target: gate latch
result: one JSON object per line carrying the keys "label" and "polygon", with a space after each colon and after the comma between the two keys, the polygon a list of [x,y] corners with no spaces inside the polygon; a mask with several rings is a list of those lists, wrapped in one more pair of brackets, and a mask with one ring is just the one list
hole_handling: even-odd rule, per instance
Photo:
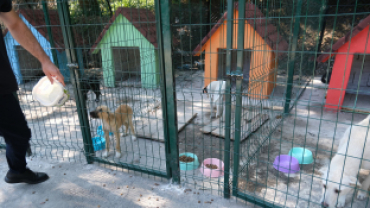
{"label": "gate latch", "polygon": [[68,62],[67,67],[75,69],[79,68],[77,63],[69,63]]}
{"label": "gate latch", "polygon": [[230,72],[232,73],[226,75],[231,78],[234,77],[236,77],[236,79],[243,79],[243,74],[238,74],[234,72]]}

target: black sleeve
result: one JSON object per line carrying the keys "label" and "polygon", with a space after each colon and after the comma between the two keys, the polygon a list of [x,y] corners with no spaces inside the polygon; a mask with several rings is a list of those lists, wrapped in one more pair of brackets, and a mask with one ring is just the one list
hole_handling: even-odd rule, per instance
{"label": "black sleeve", "polygon": [[10,12],[12,8],[12,1],[10,0],[0,0],[0,12]]}

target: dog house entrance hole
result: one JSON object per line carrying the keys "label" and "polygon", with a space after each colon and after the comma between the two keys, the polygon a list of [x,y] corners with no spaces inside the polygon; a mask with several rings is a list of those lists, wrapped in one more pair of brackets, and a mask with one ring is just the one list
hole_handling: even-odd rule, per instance
{"label": "dog house entrance hole", "polygon": [[[355,54],[353,60],[350,77],[348,83],[346,90],[346,93],[353,94],[357,94],[358,90],[358,94],[365,95],[370,95],[370,54],[363,55],[357,54]],[[360,74],[361,76],[361,81],[360,78]]]}
{"label": "dog house entrance hole", "polygon": [[136,79],[140,80],[141,69],[140,56],[140,51],[139,47],[113,47],[112,49],[114,62],[115,72],[115,81],[123,81],[133,77]]}
{"label": "dog house entrance hole", "polygon": [[33,56],[21,46],[17,45],[19,46],[15,46],[15,47],[18,57],[19,68],[22,75],[24,81],[28,81],[43,76],[43,72],[42,70],[41,63]]}
{"label": "dog house entrance hole", "polygon": [[[226,76],[226,50],[224,49],[219,49],[218,52],[218,57],[219,55],[218,62],[218,74],[217,76],[218,80],[224,80]],[[244,50],[243,53],[243,62],[244,60],[243,67],[243,81],[245,84],[248,83],[249,79],[250,66],[251,58],[251,51],[249,50]],[[237,62],[237,52],[238,51],[235,50],[231,51],[231,70],[234,71],[236,70]]]}

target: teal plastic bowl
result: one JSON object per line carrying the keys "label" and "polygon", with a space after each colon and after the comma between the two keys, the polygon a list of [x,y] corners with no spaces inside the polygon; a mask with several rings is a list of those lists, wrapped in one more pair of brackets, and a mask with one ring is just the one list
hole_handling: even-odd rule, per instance
{"label": "teal plastic bowl", "polygon": [[184,155],[188,157],[190,157],[194,158],[194,161],[192,162],[181,162],[180,160],[180,170],[184,170],[185,171],[190,170],[194,170],[198,168],[199,166],[199,162],[198,158],[195,154],[188,152],[183,153],[179,154],[179,158],[180,157]]}
{"label": "teal plastic bowl", "polygon": [[311,164],[313,161],[313,156],[311,151],[307,149],[299,147],[294,147],[289,151],[289,155],[292,157],[296,158],[298,160],[299,164]]}

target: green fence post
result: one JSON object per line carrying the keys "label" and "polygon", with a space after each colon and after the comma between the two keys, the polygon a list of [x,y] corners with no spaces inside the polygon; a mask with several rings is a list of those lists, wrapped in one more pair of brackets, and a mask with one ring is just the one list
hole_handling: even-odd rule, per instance
{"label": "green fence post", "polygon": [[293,37],[292,46],[290,50],[289,56],[288,67],[287,86],[286,93],[286,97],[284,111],[285,114],[288,114],[290,110],[290,106],[292,90],[293,86],[293,80],[295,64],[295,57],[297,45],[300,29],[300,20],[302,5],[302,0],[298,0],[296,11],[294,15],[294,26]]}
{"label": "green fence post", "polygon": [[234,0],[228,0],[227,17],[227,39],[226,62],[226,74],[227,74],[226,78],[225,105],[225,139],[224,144],[225,148],[224,155],[224,198],[230,198],[230,183],[229,185],[230,177],[230,138],[231,116],[231,92],[230,88],[231,84],[231,54],[233,47],[233,30],[234,24],[233,26],[234,20]]}
{"label": "green fence post", "polygon": [[57,2],[57,7],[61,25],[65,47],[66,54],[68,62],[68,66],[70,69],[71,77],[71,81],[76,99],[77,110],[83,138],[84,144],[84,148],[86,159],[89,164],[93,162],[93,158],[95,155],[92,142],[91,136],[90,127],[87,114],[86,109],[84,109],[84,99],[81,90],[79,81],[79,77],[77,68],[78,68],[76,56],[76,52],[74,50],[74,46],[73,37],[70,26],[70,22],[68,5],[66,1],[62,0]]}
{"label": "green fence post", "polygon": [[169,140],[167,137],[168,131],[167,122],[166,117],[167,119],[167,109],[164,103],[166,103],[166,98],[165,93],[166,95],[165,86],[165,75],[164,66],[163,49],[162,45],[163,43],[161,22],[160,9],[160,5],[159,0],[156,0],[155,5],[156,28],[156,29],[158,45],[158,56],[160,72],[160,77],[161,81],[160,82],[161,96],[163,124],[163,129],[165,137],[165,148],[166,166],[166,170],[167,178],[172,178],[171,166],[171,162],[170,159],[171,157],[170,152],[170,148],[171,149]]}
{"label": "green fence post", "polygon": [[156,14],[158,18],[160,26],[156,26],[159,30],[157,33],[160,40],[159,48],[160,50],[160,60],[161,64],[160,68],[163,80],[164,94],[162,94],[162,108],[166,114],[164,118],[164,124],[166,131],[164,132],[166,145],[169,151],[166,157],[167,165],[170,165],[172,180],[175,184],[180,182],[179,157],[178,137],[177,118],[177,110],[176,95],[174,74],[172,64],[172,40],[170,18],[170,0],[161,0],[163,1],[156,0]]}
{"label": "green fence post", "polygon": [[52,55],[54,63],[57,66],[59,66],[57,57],[55,49],[54,38],[53,40],[52,32],[50,26],[51,25],[50,23],[49,14],[46,2],[44,1],[42,1],[42,5],[45,19],[45,23],[47,28],[47,31],[49,39]]}
{"label": "green fence post", "polygon": [[238,5],[238,23],[237,56],[237,66],[235,74],[237,78],[236,81],[236,96],[235,119],[234,153],[233,174],[233,195],[236,196],[238,189],[238,183],[239,161],[240,142],[241,132],[241,125],[242,103],[242,91],[243,69],[244,42],[245,24],[245,0],[239,0]]}

